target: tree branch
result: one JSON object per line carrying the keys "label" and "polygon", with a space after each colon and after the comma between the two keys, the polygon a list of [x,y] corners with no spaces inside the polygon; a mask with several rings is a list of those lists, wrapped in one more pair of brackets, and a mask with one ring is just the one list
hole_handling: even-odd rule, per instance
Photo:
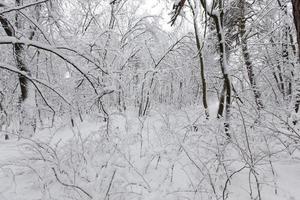
{"label": "tree branch", "polygon": [[58,175],[55,169],[52,167],[52,169],[57,180],[60,184],[66,187],[70,187],[75,188],[79,190],[89,197],[90,199],[94,199],[93,198],[90,194],[80,187],[76,185],[69,184],[62,182],[58,176]]}
{"label": "tree branch", "polygon": [[4,14],[9,12],[21,10],[32,6],[48,2],[50,0],[41,0],[43,1],[39,1],[31,3],[26,5],[13,7],[14,8],[10,8],[6,10],[2,11],[0,11],[0,14]]}
{"label": "tree branch", "polygon": [[65,56],[56,48],[49,45],[46,45],[36,41],[32,41],[27,39],[17,39],[16,37],[4,36],[0,38],[0,44],[19,44],[23,45],[30,46],[50,52],[56,55],[71,65],[78,71],[83,75],[90,84],[94,90],[95,94],[99,94],[98,93],[93,83],[87,75],[87,74],[82,71],[75,63],[70,60]]}
{"label": "tree branch", "polygon": [[[71,104],[58,92],[46,83],[45,83],[41,80],[34,78],[30,76],[25,72],[18,69],[13,66],[4,63],[0,63],[0,69],[3,69],[21,75],[31,82],[32,82],[35,87],[37,88],[35,83],[34,82],[38,83],[44,86],[52,91],[65,101],[67,104],[71,106]],[[53,110],[46,101],[45,98],[44,99],[42,95],[42,97],[48,106]],[[39,90],[38,91],[41,95],[41,91]]]}

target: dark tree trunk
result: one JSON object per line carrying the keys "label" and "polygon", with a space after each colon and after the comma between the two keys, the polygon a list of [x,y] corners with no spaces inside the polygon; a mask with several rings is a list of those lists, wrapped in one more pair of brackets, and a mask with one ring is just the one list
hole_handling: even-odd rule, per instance
{"label": "dark tree trunk", "polygon": [[220,65],[224,80],[224,84],[220,99],[218,113],[217,117],[219,118],[223,116],[224,108],[225,106],[225,121],[224,125],[225,129],[225,133],[228,138],[230,138],[229,130],[230,124],[231,100],[231,83],[230,78],[228,73],[227,58],[226,46],[224,30],[223,29],[223,20],[224,14],[223,5],[223,1],[221,0],[218,1],[218,9],[219,13],[217,14],[211,11],[207,10],[206,5],[206,0],[202,0],[200,1],[205,11],[213,20],[216,27],[219,48],[220,54]]}
{"label": "dark tree trunk", "polygon": [[[20,44],[13,44],[14,51],[14,55],[16,60],[16,64],[19,70],[20,69],[22,71],[26,71],[27,73],[27,70],[23,61],[22,55],[23,49],[22,45]],[[19,82],[21,91],[20,102],[22,102],[27,98],[28,94],[27,84],[27,80],[24,76],[20,75],[19,76]],[[0,15],[0,22],[7,35],[10,36],[15,37],[15,31],[13,27],[9,21],[7,19]]]}
{"label": "dark tree trunk", "polygon": [[245,65],[246,65],[248,77],[250,82],[252,91],[253,91],[255,100],[257,107],[258,111],[259,110],[263,108],[263,104],[261,98],[261,94],[257,86],[256,79],[256,77],[254,73],[253,64],[251,60],[250,55],[248,49],[247,39],[245,35],[246,33],[246,27],[245,8],[245,0],[240,0],[239,3],[240,14],[239,27],[239,32],[241,40],[242,52]]}
{"label": "dark tree trunk", "polygon": [[[16,62],[17,67],[22,71],[28,72],[28,71],[24,62],[24,47],[20,44],[14,44],[14,50]],[[28,96],[28,84],[27,80],[24,76],[20,75],[19,76],[19,80],[21,92],[20,102],[23,102]],[[21,19],[20,21],[19,13],[16,13],[15,17],[16,21],[15,20],[16,29],[19,30],[22,28]],[[20,6],[24,3],[20,0],[16,0],[16,6]],[[11,35],[14,36],[16,35]]]}
{"label": "dark tree trunk", "polygon": [[300,60],[300,1],[298,0],[292,0],[293,8],[294,21],[296,28],[297,33],[298,49],[298,55]]}
{"label": "dark tree trunk", "polygon": [[195,11],[190,2],[191,1],[188,1],[190,5],[193,16],[193,21],[195,36],[197,49],[199,58],[200,70],[202,86],[202,100],[203,106],[205,110],[206,119],[209,119],[209,113],[207,99],[207,88],[205,76],[204,62],[202,53],[202,49],[199,36],[197,23],[196,16],[197,18]]}
{"label": "dark tree trunk", "polygon": [[[294,21],[296,29],[297,34],[298,48],[298,58],[300,61],[300,1],[298,0],[292,0],[293,8]],[[295,112],[298,113],[300,105],[300,91],[297,89],[295,108]],[[297,84],[299,84],[298,82]]]}
{"label": "dark tree trunk", "polygon": [[[19,97],[18,108],[20,112],[22,117],[20,117],[20,127],[19,134],[22,135],[24,126],[24,122],[25,118],[28,118],[27,114],[22,107],[24,101],[27,99],[28,95],[28,82],[27,78],[20,74],[19,73],[18,78],[21,93]],[[16,37],[16,30],[20,32],[23,27],[20,17],[20,13],[16,12],[15,17],[15,28],[12,24],[12,23],[2,15],[0,15],[0,23],[6,34],[7,35],[11,37]],[[24,72],[28,72],[25,62],[25,56],[23,44],[19,43],[14,43],[13,46],[14,55],[16,66],[20,71]],[[21,0],[16,0],[15,3],[16,6],[20,6],[23,4]],[[8,139],[7,137],[4,139]]]}

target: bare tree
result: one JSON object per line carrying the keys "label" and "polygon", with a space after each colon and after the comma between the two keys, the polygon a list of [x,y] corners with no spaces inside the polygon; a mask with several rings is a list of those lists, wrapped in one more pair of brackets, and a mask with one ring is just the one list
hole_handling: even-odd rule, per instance
{"label": "bare tree", "polygon": [[205,11],[213,20],[216,28],[219,48],[220,54],[220,65],[224,80],[224,83],[220,99],[218,113],[218,118],[223,116],[224,109],[225,107],[225,122],[224,124],[225,128],[225,132],[228,137],[230,137],[229,130],[229,128],[230,124],[229,124],[231,108],[231,83],[228,71],[227,55],[226,48],[224,28],[223,23],[224,11],[223,4],[223,0],[219,0],[216,5],[217,9],[216,7],[214,11],[213,4],[211,9],[209,9],[206,1],[205,0],[201,0],[201,3]]}
{"label": "bare tree", "polygon": [[[224,124],[226,136],[230,138],[229,129],[230,124],[231,100],[231,83],[228,71],[227,55],[226,48],[225,36],[223,23],[224,11],[223,4],[224,4],[223,0],[218,0],[217,2],[213,2],[212,8],[208,8],[208,4],[207,4],[206,0],[200,0],[200,1],[205,12],[207,14],[213,19],[217,33],[218,43],[220,55],[220,59],[219,60],[221,69],[223,76],[224,81],[219,102],[219,106],[217,116],[217,118],[221,118],[225,108],[225,122]],[[179,0],[173,7],[173,15],[171,19],[171,25],[173,25],[184,6],[186,0]]]}
{"label": "bare tree", "polygon": [[292,0],[293,8],[294,21],[296,28],[297,32],[298,48],[298,52],[299,58],[300,60],[300,1],[298,0]]}
{"label": "bare tree", "polygon": [[203,43],[201,47],[201,45],[198,28],[197,20],[197,16],[195,10],[195,9],[191,3],[190,0],[188,0],[189,5],[192,12],[193,18],[193,22],[195,37],[197,49],[198,52],[197,52],[199,59],[200,71],[201,75],[202,89],[202,100],[203,106],[205,110],[206,117],[208,120],[209,116],[209,112],[207,100],[207,86],[206,82],[205,73],[204,61],[202,53]]}
{"label": "bare tree", "polygon": [[[17,67],[22,71],[28,72],[26,71],[28,71],[24,62],[24,50],[21,44],[13,44],[14,51],[14,55],[16,62]],[[7,35],[12,37],[16,37],[16,33],[15,29],[8,19],[7,20],[4,16],[0,15],[0,22]],[[27,97],[28,94],[27,81],[22,75],[19,75],[19,82],[21,91],[20,102],[20,103],[24,101]],[[16,21],[16,28],[18,29],[22,28],[21,27],[20,19],[18,14],[15,15]],[[21,4],[22,3],[18,0],[16,0],[16,6],[20,6]]]}
{"label": "bare tree", "polygon": [[[298,0],[292,0],[293,8],[294,21],[297,33],[298,47],[298,56],[299,56],[298,60],[300,60],[300,1]],[[297,113],[299,112],[300,102],[300,91],[298,90],[297,89],[296,99],[295,108],[295,112]],[[298,82],[297,84],[299,84]],[[294,123],[296,123],[295,121]]]}
{"label": "bare tree", "polygon": [[245,9],[245,0],[239,0],[238,6],[240,11],[239,22],[239,31],[241,43],[242,52],[243,56],[244,62],[246,66],[248,76],[254,96],[258,111],[259,110],[264,107],[262,102],[261,95],[256,82],[256,77],[254,73],[253,64],[251,59],[250,56],[248,48],[246,30],[246,19],[245,14],[246,16]]}

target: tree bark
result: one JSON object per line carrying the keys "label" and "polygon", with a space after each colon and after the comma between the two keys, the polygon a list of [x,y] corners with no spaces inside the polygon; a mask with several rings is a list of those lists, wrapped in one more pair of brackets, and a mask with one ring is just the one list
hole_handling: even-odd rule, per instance
{"label": "tree bark", "polygon": [[[19,121],[20,125],[19,130],[19,134],[22,135],[24,131],[24,129],[25,119],[28,118],[28,112],[27,114],[23,107],[23,103],[28,97],[28,81],[26,77],[19,73],[18,78],[20,89],[20,93],[18,104],[18,108],[20,113],[20,117]],[[17,35],[15,30],[20,31],[24,28],[20,19],[20,14],[17,12],[15,15],[15,29],[14,26],[2,15],[0,15],[0,22],[7,36],[14,37],[18,36]],[[25,63],[25,56],[23,44],[19,43],[13,43],[13,49],[16,66],[20,71],[24,72],[28,72],[28,70]],[[22,5],[22,1],[20,0],[16,0],[15,3],[16,6],[20,6]]]}
{"label": "tree bark", "polygon": [[239,31],[241,42],[242,51],[244,62],[246,66],[248,77],[250,82],[251,88],[253,92],[258,111],[259,110],[263,108],[263,104],[261,98],[261,94],[257,86],[256,79],[253,68],[253,63],[252,63],[248,49],[247,39],[245,33],[246,35],[246,28],[245,9],[245,0],[240,0],[239,3],[240,14],[239,27]]}
{"label": "tree bark", "polygon": [[[14,56],[16,60],[16,64],[19,70],[20,69],[22,71],[27,71],[25,72],[29,71],[27,70],[22,58],[22,54],[21,56],[23,49],[22,44],[20,44],[16,43],[18,44],[13,44],[14,54]],[[13,27],[9,21],[1,15],[0,16],[0,22],[3,28],[8,36],[16,37],[14,28]],[[20,75],[19,76],[19,81],[21,92],[20,98],[20,102],[22,102],[27,98],[28,94],[27,84],[27,80],[24,76]]]}
{"label": "tree bark", "polygon": [[218,41],[219,45],[220,57],[219,62],[220,60],[220,65],[223,76],[224,82],[224,86],[222,91],[220,100],[219,105],[218,113],[217,117],[219,118],[223,116],[224,108],[225,106],[225,124],[224,122],[225,132],[226,136],[230,138],[229,130],[230,126],[231,101],[231,83],[228,71],[227,57],[225,37],[223,26],[223,18],[224,14],[223,5],[223,1],[221,0],[218,1],[218,8],[214,10],[216,13],[212,11],[207,10],[206,0],[202,0],[200,1],[205,11],[213,20],[216,27]]}
{"label": "tree bark", "polygon": [[200,70],[202,86],[202,100],[203,106],[205,110],[206,119],[209,119],[209,112],[207,100],[207,88],[205,76],[204,62],[203,58],[201,45],[198,31],[198,27],[196,17],[197,17],[195,11],[190,2],[190,0],[188,0],[188,2],[190,5],[191,10],[193,15],[193,22],[195,37],[198,54],[199,58]]}
{"label": "tree bark", "polygon": [[298,49],[298,54],[300,60],[300,1],[298,0],[292,0],[293,8],[294,21],[297,33]]}
{"label": "tree bark", "polygon": [[[297,38],[298,44],[298,61],[300,61],[300,1],[298,0],[292,0],[293,8],[294,21],[296,29]],[[298,88],[297,87],[296,95],[295,112],[298,113],[300,105],[300,92]],[[298,82],[297,84],[299,84]],[[294,123],[296,123],[295,121]]]}

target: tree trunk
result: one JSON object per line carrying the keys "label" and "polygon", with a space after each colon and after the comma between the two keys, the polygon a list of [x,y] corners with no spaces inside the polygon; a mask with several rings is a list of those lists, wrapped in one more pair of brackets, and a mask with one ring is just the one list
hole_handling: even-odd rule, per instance
{"label": "tree trunk", "polygon": [[[19,74],[18,79],[21,93],[19,97],[18,106],[19,111],[21,115],[20,116],[20,125],[19,134],[22,135],[24,124],[25,118],[27,118],[28,117],[24,110],[23,106],[23,102],[27,99],[28,95],[28,81],[24,76]],[[23,28],[20,18],[20,14],[17,12],[15,15],[15,27],[4,17],[0,14],[0,22],[4,30],[7,35],[12,37],[16,37],[16,33],[15,28],[18,32],[19,31]],[[13,44],[14,56],[16,64],[16,66],[19,70],[24,72],[28,72],[28,70],[25,63],[25,57],[24,48],[22,44],[21,44],[15,43],[17,44]],[[20,6],[22,5],[22,1],[20,0],[16,0],[15,2],[16,6]]]}
{"label": "tree trunk", "polygon": [[240,0],[239,3],[240,14],[239,27],[239,32],[241,40],[242,51],[244,62],[246,66],[248,77],[250,82],[251,88],[254,94],[255,101],[257,106],[258,111],[259,110],[264,107],[261,99],[261,94],[257,86],[256,80],[253,68],[253,64],[250,58],[250,55],[248,49],[247,39],[245,35],[246,33],[246,28],[245,9],[245,0]]}
{"label": "tree trunk", "polygon": [[197,17],[194,9],[191,3],[190,4],[190,0],[188,0],[193,16],[194,33],[195,33],[196,44],[199,58],[200,69],[202,86],[202,100],[203,106],[205,110],[206,119],[209,119],[209,113],[207,99],[207,89],[205,75],[204,64],[202,52],[198,30],[197,22],[196,17]]}
{"label": "tree trunk", "polygon": [[213,11],[216,11],[217,13],[207,10],[206,0],[201,0],[201,3],[206,12],[214,21],[216,27],[219,46],[220,56],[220,65],[223,76],[224,82],[224,86],[222,91],[220,100],[219,105],[218,113],[217,117],[219,118],[223,116],[224,108],[225,106],[225,121],[224,125],[225,129],[225,133],[227,137],[230,137],[229,130],[230,123],[231,103],[231,83],[230,78],[228,72],[227,56],[226,47],[225,36],[223,26],[223,17],[224,13],[223,8],[223,1],[219,0],[218,8]]}
{"label": "tree trunk", "polygon": [[296,28],[297,33],[298,49],[298,55],[300,60],[300,1],[298,0],[292,0],[293,8],[294,21]]}
{"label": "tree trunk", "polygon": [[[14,51],[14,55],[16,62],[17,67],[22,71],[28,72],[26,71],[28,71],[23,61],[23,57],[22,54],[23,48],[21,44],[13,44]],[[16,37],[14,28],[13,27],[9,21],[7,19],[0,15],[0,22],[5,31],[8,36]],[[20,103],[24,101],[27,97],[28,93],[27,84],[28,84],[26,79],[24,76],[20,75],[19,76],[19,81],[21,92],[20,99]]]}
{"label": "tree trunk", "polygon": [[[28,72],[24,60],[25,55],[24,54],[24,47],[20,44],[14,44],[14,49],[16,62],[17,68],[21,70],[22,71]],[[20,75],[19,76],[19,80],[21,92],[20,103],[22,103],[28,96],[28,84],[27,80],[24,76]],[[16,29],[18,30],[22,29],[22,26],[20,18],[18,12],[15,15],[15,20]],[[16,6],[20,6],[22,5],[22,1],[20,0],[16,0]],[[14,35],[13,35],[11,36],[16,36]]]}
{"label": "tree trunk", "polygon": [[[298,0],[292,0],[293,8],[294,21],[296,29],[297,34],[298,48],[298,60],[300,60],[300,1]],[[300,105],[300,91],[297,87],[296,95],[295,112],[298,113]],[[298,83],[299,81],[298,79],[297,85],[299,85],[300,83]]]}

